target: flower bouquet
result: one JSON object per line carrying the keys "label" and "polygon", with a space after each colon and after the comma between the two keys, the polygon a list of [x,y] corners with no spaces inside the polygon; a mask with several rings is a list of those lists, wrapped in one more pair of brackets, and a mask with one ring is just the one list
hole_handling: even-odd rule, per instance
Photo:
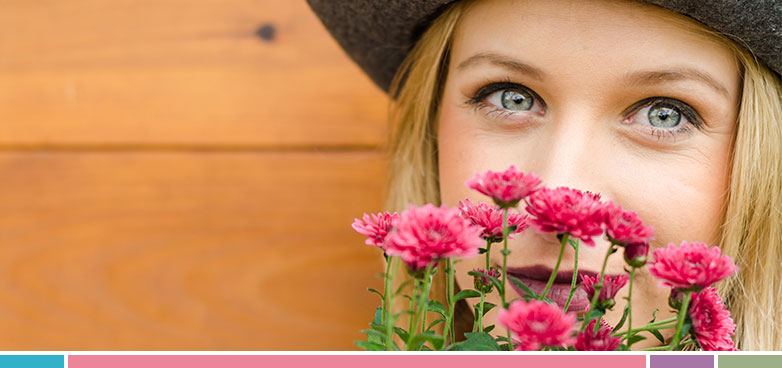
{"label": "flower bouquet", "polygon": [[[713,285],[737,271],[731,258],[722,254],[719,248],[687,241],[654,250],[648,261],[649,244],[654,238],[653,228],[643,224],[636,213],[601,199],[599,195],[566,187],[544,188],[539,177],[519,172],[512,166],[506,171],[477,174],[465,184],[492,199],[494,205],[461,201],[458,208],[431,205],[411,206],[402,213],[365,214],[351,226],[367,237],[366,244],[382,248],[386,261],[383,292],[369,289],[382,299],[363,341],[355,341],[358,346],[368,350],[506,350],[599,350],[608,351],[627,350],[646,337],[638,333],[646,331],[659,340],[660,345],[646,350],[681,350],[694,347],[706,350],[735,350],[732,338],[736,326]],[[530,228],[540,233],[554,234],[559,244],[558,259],[544,287],[536,291],[523,281],[508,274],[508,238]],[[632,313],[633,281],[639,269],[644,268],[670,290],[669,304],[675,317],[657,321],[656,310],[650,321],[640,326],[633,326]],[[580,246],[595,247],[594,237],[605,236],[609,243],[599,275],[578,274],[578,254]],[[457,301],[476,297],[473,331],[465,334],[466,339],[456,342],[454,327],[454,312]],[[567,246],[575,251],[569,294],[559,293],[559,304],[548,298]],[[484,254],[486,267],[468,272],[473,278],[472,290],[465,285],[455,294],[455,262]],[[482,316],[497,306],[485,300],[491,292],[498,292],[500,303],[496,321],[508,331],[499,336],[491,335],[494,325],[485,325]],[[629,290],[621,319],[613,327],[603,318],[614,306],[617,292],[626,286]],[[445,304],[430,297],[433,275],[440,271],[437,264],[444,265],[446,292]],[[606,263],[619,249],[623,250],[625,274],[606,275]],[[579,288],[586,294],[588,304],[581,313],[570,312],[569,307]],[[490,253],[498,250],[502,256],[502,268],[489,266]],[[400,297],[408,300],[408,308],[401,310],[391,308]],[[506,289],[509,284],[521,294],[520,298],[510,300]],[[395,284],[398,269],[407,270],[407,281]],[[397,322],[405,315],[409,318],[406,326],[398,326]],[[663,338],[663,330],[673,330],[672,337]],[[427,315],[438,316],[432,321],[426,322]],[[411,295],[402,291],[412,285]],[[502,248],[493,250],[492,246],[500,243]],[[523,205],[525,215],[517,209]]]}

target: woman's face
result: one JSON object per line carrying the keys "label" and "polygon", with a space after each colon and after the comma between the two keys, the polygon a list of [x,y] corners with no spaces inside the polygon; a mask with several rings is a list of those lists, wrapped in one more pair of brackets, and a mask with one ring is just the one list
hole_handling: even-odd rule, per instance
{"label": "woman's face", "polygon": [[[439,171],[442,203],[455,207],[462,198],[485,202],[491,201],[463,184],[477,172],[505,170],[509,165],[540,176],[547,187],[566,186],[597,193],[627,209],[636,211],[645,223],[654,226],[656,237],[651,249],[686,240],[716,244],[727,187],[730,155],[739,102],[740,72],[731,51],[677,24],[671,12],[635,2],[566,0],[535,1],[489,0],[477,2],[465,13],[456,30],[438,122]],[[531,228],[510,241],[508,267],[530,269],[524,281],[533,283],[540,271],[553,268],[560,248],[555,237],[535,233]],[[635,276],[633,298],[633,318],[637,326],[650,320],[655,309],[660,309],[657,319],[669,318],[668,292],[644,270]],[[601,237],[594,247],[581,246],[578,269],[598,273],[609,243]],[[481,256],[457,262],[457,282],[461,285],[472,285],[468,270],[484,267],[485,258]],[[627,286],[617,295],[617,304],[607,316],[608,323],[616,324],[626,303]],[[623,274],[624,262],[620,252],[610,258],[606,273]],[[568,247],[560,270],[572,271],[574,252]],[[500,268],[503,259],[495,245],[490,264]],[[649,335],[638,347],[654,345],[656,340]],[[488,323],[495,323],[496,309],[488,313]],[[486,300],[500,305],[496,291]],[[509,300],[519,297],[509,286]],[[494,333],[505,334],[499,325]]]}

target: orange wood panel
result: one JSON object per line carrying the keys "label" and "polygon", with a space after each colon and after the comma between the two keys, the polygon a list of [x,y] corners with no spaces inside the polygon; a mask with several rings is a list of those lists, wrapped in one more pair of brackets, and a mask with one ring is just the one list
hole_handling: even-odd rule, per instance
{"label": "orange wood panel", "polygon": [[[387,98],[343,53],[303,0],[166,0],[148,1],[124,0],[110,1],[76,0],[0,1],[0,145],[7,147],[34,145],[81,144],[198,144],[282,147],[319,146],[376,146],[381,138]],[[257,35],[264,25],[273,32],[266,32],[267,41]]]}
{"label": "orange wood panel", "polygon": [[366,287],[382,288],[376,273],[383,271],[379,250],[363,244],[363,239],[349,227],[354,217],[380,208],[383,172],[381,154],[373,152],[327,153],[61,152],[0,152],[0,275],[0,347],[10,350],[350,350],[379,302],[376,296],[365,291]]}

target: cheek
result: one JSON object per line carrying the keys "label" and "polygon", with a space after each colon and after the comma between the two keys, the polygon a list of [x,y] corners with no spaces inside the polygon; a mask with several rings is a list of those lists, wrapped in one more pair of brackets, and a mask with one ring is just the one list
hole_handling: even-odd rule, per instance
{"label": "cheek", "polygon": [[703,242],[717,246],[728,182],[728,145],[715,145],[709,147],[708,156],[705,151],[661,161],[649,160],[634,160],[634,169],[629,171],[629,175],[618,175],[612,190],[616,201],[625,207],[638,213],[645,223],[654,226],[656,237],[653,247],[666,246],[669,242],[678,244],[683,240]]}

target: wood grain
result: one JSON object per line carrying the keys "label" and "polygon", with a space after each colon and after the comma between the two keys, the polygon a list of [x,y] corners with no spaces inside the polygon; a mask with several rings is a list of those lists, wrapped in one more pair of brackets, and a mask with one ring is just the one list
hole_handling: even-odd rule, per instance
{"label": "wood grain", "polygon": [[[0,1],[0,111],[0,146],[9,149],[54,145],[201,144],[247,147],[294,147],[325,146],[376,147],[381,138],[387,99],[342,51],[302,0],[292,1],[262,0],[171,0],[149,1],[121,0],[108,2],[84,0],[64,1]],[[257,33],[264,26],[267,30],[263,39]]]}
{"label": "wood grain", "polygon": [[4,152],[0,154],[0,268],[0,347],[8,350],[351,350],[378,303],[377,297],[365,291],[365,287],[382,287],[375,274],[382,271],[380,254],[349,227],[354,217],[380,208],[383,172],[380,153],[316,153],[72,152]]}

